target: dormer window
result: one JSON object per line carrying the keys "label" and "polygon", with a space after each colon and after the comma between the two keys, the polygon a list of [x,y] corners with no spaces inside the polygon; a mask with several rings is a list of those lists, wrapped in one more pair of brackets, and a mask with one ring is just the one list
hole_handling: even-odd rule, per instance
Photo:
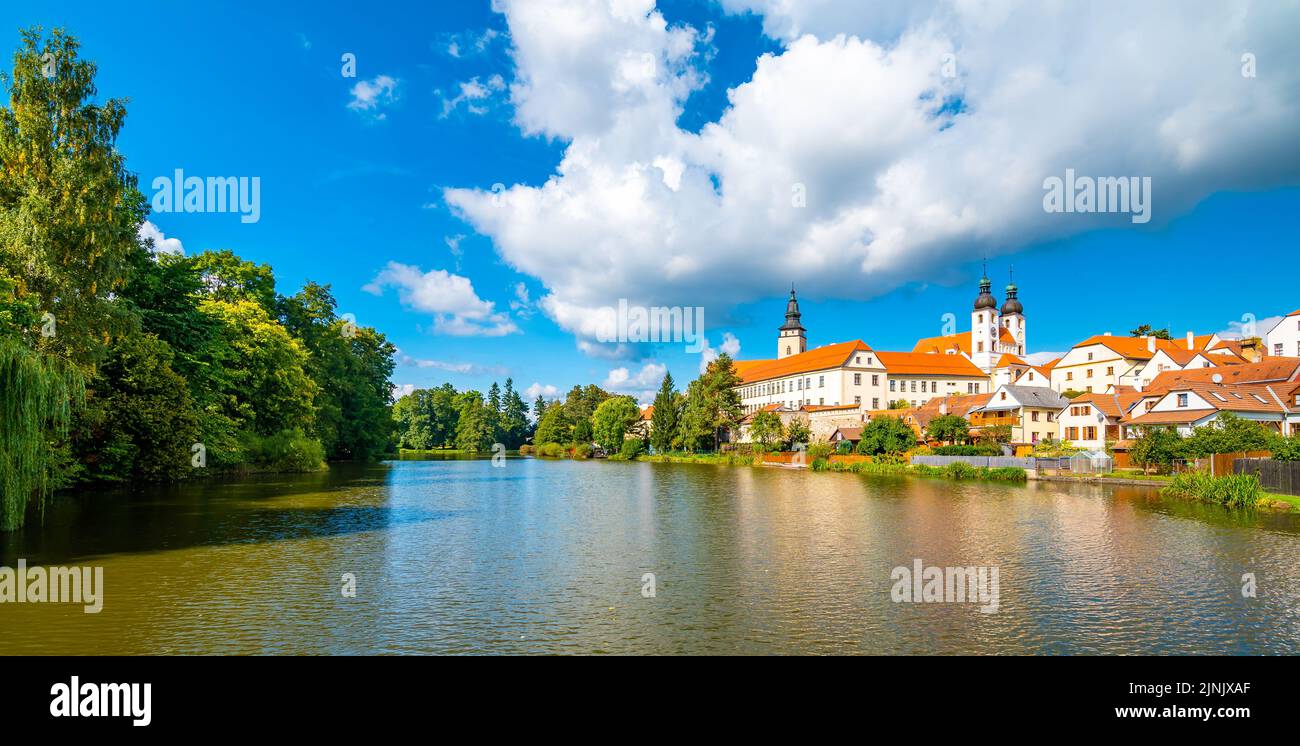
{"label": "dormer window", "polygon": [[1188,394],[1177,394],[1177,406],[1180,408],[1186,408],[1188,405],[1189,398]]}

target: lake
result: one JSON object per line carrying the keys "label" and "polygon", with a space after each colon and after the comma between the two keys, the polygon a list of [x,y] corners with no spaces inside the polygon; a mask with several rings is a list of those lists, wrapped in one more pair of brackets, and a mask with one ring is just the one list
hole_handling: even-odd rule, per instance
{"label": "lake", "polygon": [[[1017,485],[725,466],[587,461],[441,459],[337,466],[317,474],[202,482],[123,493],[91,492],[56,499],[27,529],[0,537],[0,564],[93,565],[104,569],[104,609],[87,615],[80,605],[0,603],[0,654],[501,654],[967,654],[1300,653],[1300,518],[1161,498],[1155,489],[1039,482]],[[893,571],[923,565],[997,568],[999,608],[986,614],[977,603],[900,603],[892,600]],[[1241,595],[1245,573],[1255,575],[1257,597]],[[343,594],[348,574],[355,579],[355,596]]]}

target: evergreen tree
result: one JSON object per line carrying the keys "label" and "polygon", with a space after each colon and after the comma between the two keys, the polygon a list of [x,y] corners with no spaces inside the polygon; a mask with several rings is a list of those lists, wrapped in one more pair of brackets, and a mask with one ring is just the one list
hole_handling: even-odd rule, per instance
{"label": "evergreen tree", "polygon": [[679,414],[678,410],[680,397],[674,386],[674,382],[670,372],[666,372],[653,403],[654,410],[651,419],[650,443],[657,452],[664,452],[671,449],[677,434]]}

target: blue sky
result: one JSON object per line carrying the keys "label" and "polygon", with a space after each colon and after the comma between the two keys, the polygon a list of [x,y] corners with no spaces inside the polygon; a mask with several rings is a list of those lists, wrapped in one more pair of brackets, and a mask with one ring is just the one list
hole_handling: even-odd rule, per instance
{"label": "blue sky", "polygon": [[[92,2],[7,4],[0,17],[10,50],[22,25],[64,26],[82,40],[84,56],[98,62],[100,95],[130,98],[121,147],[147,195],[153,178],[183,168],[188,175],[261,177],[261,219],[249,225],[230,214],[154,214],[150,222],[190,253],[221,247],[274,267],[283,293],[293,293],[307,278],[333,285],[341,310],[383,331],[404,353],[393,383],[483,388],[510,375],[520,389],[604,381],[622,367],[634,395],[666,365],[681,384],[698,373],[699,357],[672,345],[617,351],[592,347],[579,319],[558,309],[609,304],[620,296],[647,303],[704,305],[711,346],[732,334],[743,358],[771,356],[789,282],[797,283],[812,346],[859,337],[878,349],[909,349],[916,338],[940,333],[943,313],[955,313],[965,329],[983,255],[999,294],[1011,264],[1027,311],[1031,352],[1061,351],[1088,335],[1151,323],[1181,333],[1224,330],[1248,313],[1262,319],[1300,307],[1300,293],[1290,275],[1300,231],[1300,151],[1294,144],[1294,77],[1269,80],[1295,59],[1276,59],[1269,17],[1245,24],[1244,41],[1200,24],[1166,30],[1169,47],[1224,44],[1230,75],[1195,81],[1196,69],[1149,70],[1143,83],[1183,86],[1169,102],[1080,76],[1044,55],[1041,68],[1078,88],[1064,100],[1085,102],[1093,90],[1110,90],[1120,112],[1033,123],[1036,115],[1059,107],[1046,91],[1041,102],[1006,103],[1013,66],[983,52],[1007,44],[942,13],[941,31],[898,38],[917,18],[854,8],[821,16],[788,14],[762,0],[674,0],[626,12],[636,1],[581,0],[613,15],[601,37],[568,39],[574,19],[468,1],[357,7],[340,3],[142,3],[131,14]],[[982,198],[959,162],[950,181],[926,157],[966,137],[962,152],[987,156],[990,186],[1023,168],[1031,185],[1069,164],[1107,174],[1153,174],[1157,217],[1143,226],[1121,219],[1052,222],[1038,207]],[[815,204],[809,226],[768,225],[771,210],[724,204],[757,178],[742,169],[756,158],[760,168],[807,170]],[[589,216],[591,184],[662,154],[706,175],[698,193],[721,201],[710,213],[686,186],[646,196],[601,186],[601,215]],[[419,301],[419,286],[374,281],[391,263],[464,281],[469,313]],[[938,58],[948,44],[973,65],[950,90],[932,73],[901,73],[914,48]],[[908,88],[894,97],[875,64],[951,103],[929,123],[913,116]],[[1197,101],[1235,101],[1247,102],[1217,116],[1249,119],[1254,109],[1293,123],[1289,136],[1265,113],[1247,134],[1226,131]],[[627,76],[628,50],[653,57],[652,79],[605,101]],[[1238,48],[1260,48],[1260,76],[1244,94],[1235,87]],[[927,209],[912,208],[917,189],[880,187],[915,168],[930,195]],[[1060,132],[1049,147],[988,122]],[[1050,37],[1051,20],[1025,10],[1025,35]],[[484,208],[495,183],[510,194],[504,211]],[[343,53],[356,56],[356,78],[341,75]],[[378,92],[369,106],[360,82]],[[899,136],[896,121],[917,122]]]}

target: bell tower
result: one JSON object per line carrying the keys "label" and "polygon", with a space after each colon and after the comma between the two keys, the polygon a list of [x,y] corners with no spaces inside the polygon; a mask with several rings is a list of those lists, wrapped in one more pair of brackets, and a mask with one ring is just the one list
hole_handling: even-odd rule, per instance
{"label": "bell tower", "polygon": [[800,320],[801,316],[793,284],[787,304],[786,321],[779,329],[777,359],[781,359],[791,355],[798,354],[806,351],[806,331]]}
{"label": "bell tower", "polygon": [[974,304],[971,319],[971,362],[986,373],[990,373],[999,357],[996,353],[996,345],[999,338],[999,323],[997,303],[991,292],[991,282],[986,272],[979,284],[979,294]]}
{"label": "bell tower", "polygon": [[1014,275],[1009,275],[1009,283],[1006,288],[1006,300],[1001,309],[1001,324],[1015,340],[1016,348],[1012,352],[1021,356],[1027,354],[1027,341],[1024,312],[1022,304],[1018,299],[1018,289],[1014,282]]}

